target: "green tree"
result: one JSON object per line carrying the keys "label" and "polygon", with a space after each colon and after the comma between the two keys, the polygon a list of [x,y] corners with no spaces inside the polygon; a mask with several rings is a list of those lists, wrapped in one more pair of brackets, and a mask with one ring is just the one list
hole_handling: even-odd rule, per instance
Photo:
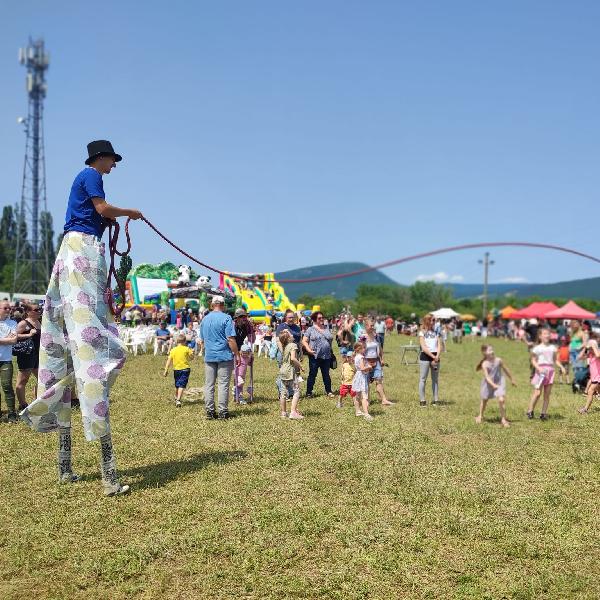
{"label": "green tree", "polygon": [[40,231],[40,238],[39,243],[40,245],[39,256],[43,256],[45,252],[47,256],[48,273],[53,265],[56,257],[54,243],[54,235],[52,215],[46,211],[41,211],[39,223]]}
{"label": "green tree", "polygon": [[120,286],[124,287],[128,275],[132,268],[132,260],[129,255],[125,255],[120,258],[119,266],[116,271],[116,276],[117,280],[115,290],[114,288],[114,292],[119,298],[119,302],[123,299],[120,297],[121,293],[119,288]]}

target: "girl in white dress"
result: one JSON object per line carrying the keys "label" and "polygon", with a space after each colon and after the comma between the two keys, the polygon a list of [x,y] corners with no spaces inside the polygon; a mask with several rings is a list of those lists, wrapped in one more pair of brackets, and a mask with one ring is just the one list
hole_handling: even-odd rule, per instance
{"label": "girl in white dress", "polygon": [[356,416],[363,416],[368,421],[372,421],[373,417],[369,413],[369,385],[371,366],[364,357],[364,344],[358,341],[354,346],[356,372],[353,379],[352,386],[352,390],[357,394],[354,398],[355,412]]}

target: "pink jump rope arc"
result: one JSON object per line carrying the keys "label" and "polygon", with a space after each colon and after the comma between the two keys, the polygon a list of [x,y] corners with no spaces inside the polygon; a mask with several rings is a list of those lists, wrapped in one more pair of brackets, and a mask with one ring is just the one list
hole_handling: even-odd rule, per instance
{"label": "pink jump rope arc", "polygon": [[[333,280],[351,277],[361,274],[408,262],[441,254],[470,249],[497,247],[520,247],[546,249],[572,254],[600,264],[600,258],[569,248],[553,244],[516,241],[518,242],[484,242],[456,245],[412,255],[351,271],[323,276],[300,278],[282,278],[270,281],[281,283],[307,283]],[[111,278],[114,273],[121,294],[122,301],[115,314],[120,314],[124,305],[124,283],[118,281],[114,265],[115,255],[122,256],[129,254],[131,247],[131,242],[129,234],[129,218],[125,226],[128,248],[121,253],[116,247],[119,233],[119,225],[109,225],[109,245],[111,260],[107,285],[110,287]],[[240,275],[236,276],[235,272],[221,270],[201,261],[187,252],[167,237],[154,225],[146,218],[142,217],[143,221],[160,237],[168,244],[191,261],[208,270],[221,275],[229,275],[240,281],[264,282],[268,280]],[[114,308],[111,303],[111,310],[115,315]]]}

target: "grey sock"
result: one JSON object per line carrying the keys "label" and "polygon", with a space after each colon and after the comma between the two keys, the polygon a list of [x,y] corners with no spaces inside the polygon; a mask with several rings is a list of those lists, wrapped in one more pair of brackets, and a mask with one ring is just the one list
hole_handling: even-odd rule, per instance
{"label": "grey sock", "polygon": [[66,474],[72,474],[72,448],[71,427],[59,427],[59,434],[58,459],[58,470],[59,478],[61,481]]}
{"label": "grey sock", "polygon": [[111,485],[118,485],[118,482],[116,468],[116,463],[113,450],[112,438],[110,432],[100,438],[101,448],[101,472],[103,483]]}

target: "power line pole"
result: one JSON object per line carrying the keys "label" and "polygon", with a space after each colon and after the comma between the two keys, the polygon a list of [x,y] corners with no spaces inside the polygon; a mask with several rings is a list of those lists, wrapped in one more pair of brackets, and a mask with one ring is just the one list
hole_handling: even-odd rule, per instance
{"label": "power line pole", "polygon": [[28,117],[17,121],[25,126],[26,141],[21,198],[17,219],[17,235],[14,270],[13,292],[44,293],[49,277],[49,253],[47,232],[42,232],[40,225],[40,210],[46,211],[45,156],[44,147],[43,122],[43,105],[47,89],[45,73],[49,65],[49,55],[45,52],[43,38],[35,41],[30,39],[28,46],[19,50],[19,62],[27,68],[26,85],[28,97]]}
{"label": "power line pole", "polygon": [[488,288],[489,270],[489,266],[495,264],[495,261],[489,259],[490,253],[485,251],[483,260],[478,260],[478,263],[484,265],[484,275],[483,298],[482,319],[487,319],[488,309],[487,311],[488,297]]}

